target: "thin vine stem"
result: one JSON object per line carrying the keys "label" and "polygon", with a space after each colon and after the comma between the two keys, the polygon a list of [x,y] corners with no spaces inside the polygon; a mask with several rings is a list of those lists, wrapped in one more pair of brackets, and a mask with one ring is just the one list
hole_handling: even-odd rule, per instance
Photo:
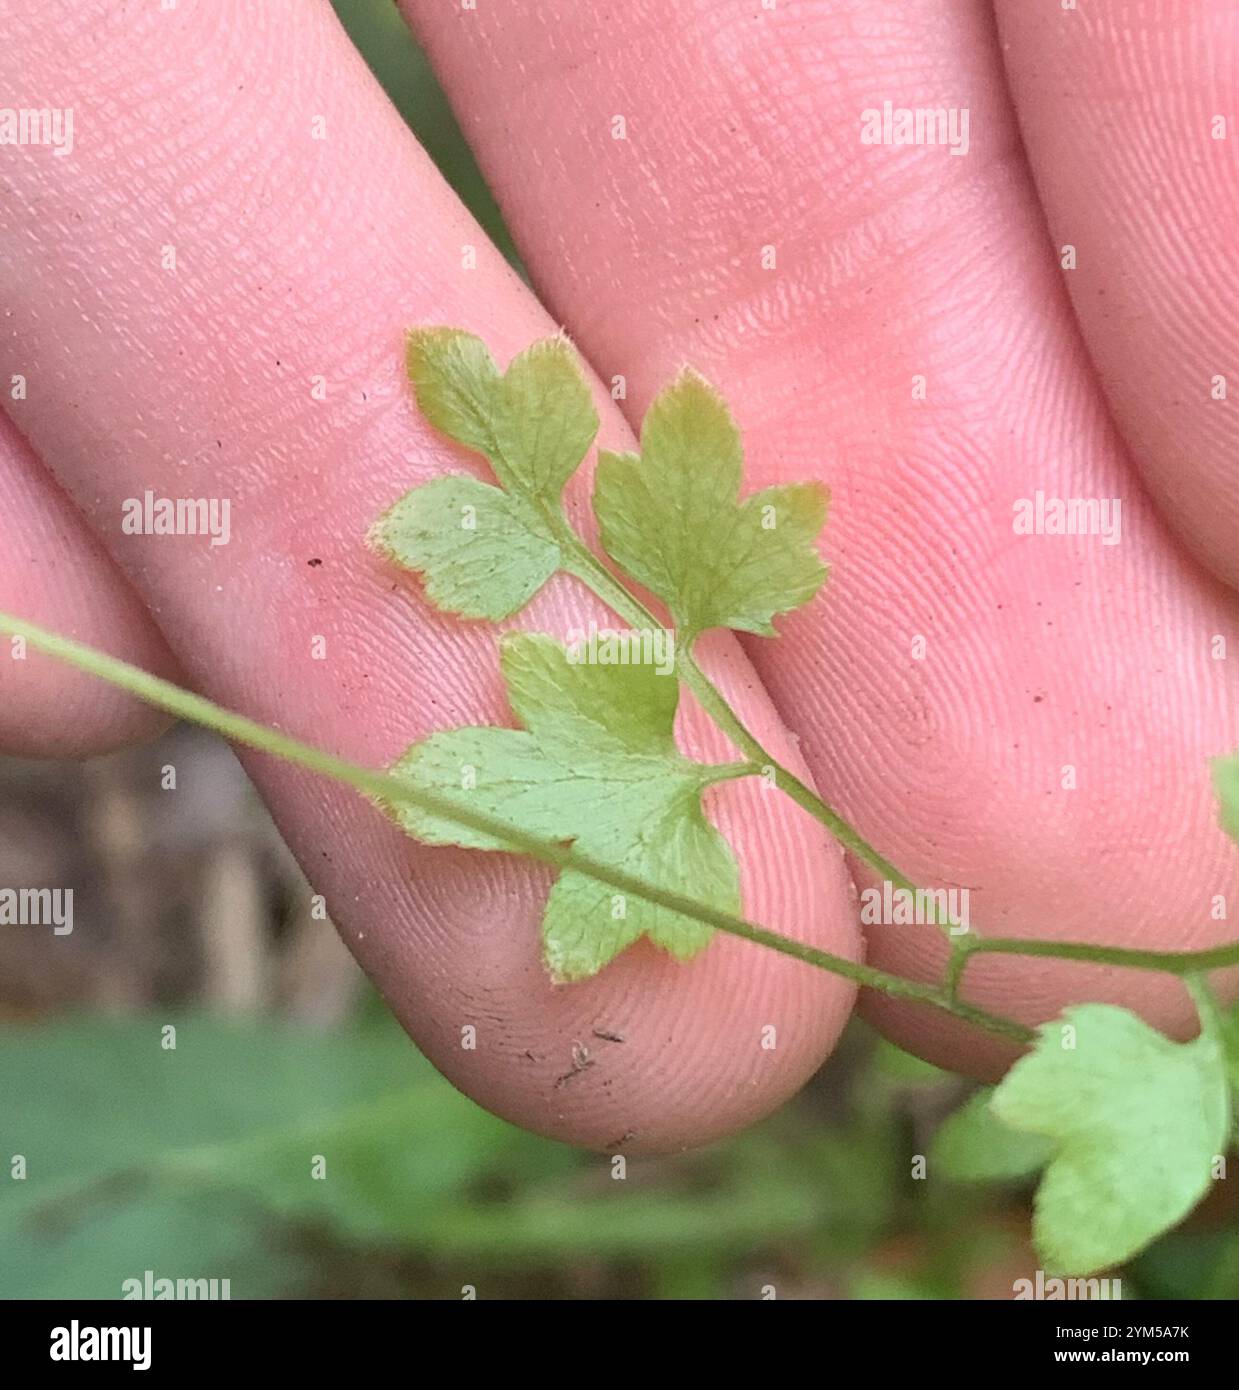
{"label": "thin vine stem", "polygon": [[[1055,958],[1156,970],[1184,977],[1198,1003],[1211,998],[1204,972],[1239,964],[1239,942],[1192,952],[1159,952],[1081,943],[971,936],[958,938],[946,981],[939,986],[914,981],[848,959],[778,933],[743,918],[654,885],[555,841],[530,834],[501,820],[470,809],[445,796],[429,792],[389,772],[367,768],[309,745],[111,656],[19,618],[0,612],[0,631],[23,639],[32,647],[103,680],[179,718],[206,727],[234,741],[342,783],[382,805],[408,803],[439,819],[495,840],[509,850],[563,870],[573,870],[627,894],[895,998],[923,1004],[1025,1046],[1037,1036],[1032,1029],[961,1001],[957,992],[964,965],[976,954],[1006,954]],[[711,769],[720,779],[742,775],[743,764],[724,764]]]}
{"label": "thin vine stem", "polygon": [[[751,762],[754,774],[772,773],[776,786],[829,830],[836,840],[893,886],[913,895],[923,890],[861,836],[852,825],[787,768],[778,762],[749,730],[691,654],[695,635],[677,633],[676,672],[714,723]],[[951,931],[952,924],[940,918],[932,899],[928,902],[939,926],[947,930],[950,948],[940,994],[951,1007],[963,1004],[959,997],[968,963],[974,955],[984,953],[1053,958],[1159,971],[1184,977],[1239,964],[1239,942],[1195,952],[1163,952],[1081,943],[984,936],[971,929],[963,933]],[[565,556],[567,569],[623,619],[633,627],[660,627],[658,617],[611,572],[559,514],[552,521]]]}
{"label": "thin vine stem", "polygon": [[[370,769],[309,745],[113,657],[8,614],[0,613],[0,631],[23,638],[30,646],[101,679],[177,717],[212,730],[233,741],[277,757],[344,784],[385,806],[405,802],[449,823],[489,837],[510,850],[561,869],[578,872],[632,896],[893,997],[926,1004],[1000,1036],[1026,1045],[1035,1035],[1024,1026],[946,996],[941,989],[860,964],[642,880],[555,841],[531,835],[503,821],[469,809],[447,797],[428,792],[391,773]],[[731,773],[738,765],[722,765]]]}
{"label": "thin vine stem", "polygon": [[[692,650],[697,634],[677,632],[676,672],[711,720],[751,762],[753,775],[771,774],[777,788],[826,828],[841,845],[896,888],[914,896],[924,891],[871,844],[842,816],[790,770],[774,758],[737,715],[730,704],[697,663]],[[562,516],[548,511],[547,518],[564,554],[566,571],[576,577],[632,628],[658,628],[664,625],[632,591],[604,565]],[[940,915],[935,901],[925,898],[935,924],[946,930],[953,944],[958,938],[950,922]]]}
{"label": "thin vine stem", "polygon": [[1184,952],[1169,952],[1099,945],[1085,942],[1067,942],[1021,938],[981,937],[973,936],[960,951],[961,967],[973,956],[984,954],[1004,954],[1028,957],[1044,957],[1116,966],[1185,976],[1239,965],[1239,941],[1216,947]]}
{"label": "thin vine stem", "polygon": [[974,936],[953,939],[944,974],[944,988],[948,997],[954,1000],[958,998],[970,950],[966,944],[969,939],[979,939]]}
{"label": "thin vine stem", "polygon": [[1188,974],[1184,978],[1184,982],[1196,1008],[1201,1023],[1202,1033],[1210,1035],[1219,1041],[1223,1038],[1226,1026],[1216,997],[1205,973]]}
{"label": "thin vine stem", "polygon": [[685,646],[677,654],[677,665],[685,684],[714,721],[750,760],[757,775],[769,769],[778,788],[829,830],[836,840],[896,887],[913,894],[918,886],[871,845],[840,815],[830,807],[798,777],[775,759],[746,727],[734,712],[726,699],[700,667],[691,653],[691,646]]}

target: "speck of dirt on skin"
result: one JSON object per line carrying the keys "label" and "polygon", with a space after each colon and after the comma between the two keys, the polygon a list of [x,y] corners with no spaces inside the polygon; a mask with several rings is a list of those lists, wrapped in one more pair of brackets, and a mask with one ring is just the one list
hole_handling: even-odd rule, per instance
{"label": "speck of dirt on skin", "polygon": [[559,1089],[569,1081],[595,1064],[595,1059],[591,1057],[588,1048],[578,1041],[574,1041],[572,1052],[572,1066],[570,1070],[557,1078],[554,1084],[554,1089]]}

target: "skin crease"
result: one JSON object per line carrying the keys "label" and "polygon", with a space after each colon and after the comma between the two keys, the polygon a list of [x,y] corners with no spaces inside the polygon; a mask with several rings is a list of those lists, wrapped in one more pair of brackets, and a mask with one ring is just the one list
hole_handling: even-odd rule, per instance
{"label": "skin crease", "polygon": [[[176,667],[143,606],[7,417],[0,414],[0,599],[0,610],[17,613],[92,645],[103,645],[132,662],[168,678],[176,678]],[[103,753],[156,735],[170,722],[159,712],[77,672],[29,654],[25,660],[10,660],[14,645],[5,637],[0,645],[0,752],[11,756],[77,758]]]}
{"label": "skin crease", "polygon": [[[418,6],[416,19],[504,205],[543,296],[606,377],[626,373],[630,422],[684,359],[710,374],[736,406],[749,450],[748,487],[818,474],[833,484],[830,587],[776,645],[747,644],[830,798],[914,877],[966,884],[982,929],[1171,946],[1224,940],[1209,894],[1235,890],[1235,855],[1214,825],[1204,760],[1234,742],[1234,681],[1208,650],[1213,633],[1235,637],[1232,600],[1182,556],[1149,508],[1106,417],[1053,264],[1007,102],[991,20],[981,5],[908,3],[879,25],[863,5],[645,3],[609,29],[593,6],[497,4],[459,13]],[[157,613],[194,681],[211,693],[342,752],[379,763],[429,728],[502,715],[490,637],[424,612],[413,588],[377,571],[356,538],[402,488],[464,460],[418,422],[399,381],[399,334],[413,321],[456,322],[485,334],[504,356],[548,330],[549,321],[485,246],[476,271],[460,271],[461,243],[481,240],[409,140],[323,8],[183,3],[165,14],[58,2],[15,24],[1,61],[15,100],[77,106],[79,130],[106,131],[67,160],[6,150],[0,288],[8,308],[0,373],[20,359],[44,387],[18,419]],[[256,758],[249,765],[351,944],[417,1039],[462,1088],[501,1113],[564,1138],[664,1148],[721,1134],[777,1105],[832,1046],[851,994],[805,968],[729,940],[683,968],[640,946],[590,984],[553,990],[533,946],[542,873],[502,858],[410,847],[347,794]],[[803,816],[746,784],[719,788],[717,815],[744,863],[746,912],[772,926],[851,952],[855,940],[841,867]],[[970,996],[1033,1022],[1074,998],[1116,998],[1183,1032],[1191,1021],[1181,987],[1151,977],[1007,960],[973,966]],[[246,518],[226,554],[119,537],[117,501],[142,486],[237,497]],[[972,153],[860,147],[859,111],[885,97],[938,105],[946,88],[972,110]],[[1123,544],[1012,535],[1011,500],[1036,491],[1123,497]],[[930,1057],[992,1073],[1005,1054],[928,1012],[881,1008],[883,1026]],[[875,931],[870,952],[892,968],[928,973],[938,964],[932,929]],[[784,743],[750,670],[720,638],[713,659],[759,734]],[[594,611],[562,585],[534,605],[529,626],[576,626]],[[589,1045],[595,1064],[566,1082],[574,1040]],[[624,428],[608,408],[602,442],[623,448]],[[332,661],[307,660],[310,634],[325,633]],[[758,1050],[759,1020],[779,1027],[779,1048]],[[330,380],[328,402],[308,403],[313,373]],[[178,275],[158,269],[164,242],[178,246]],[[478,1053],[459,1051],[462,1024],[479,1026]],[[595,1026],[627,1033],[624,1046],[594,1042]],[[614,113],[627,115],[630,140],[610,140]],[[928,400],[910,401],[912,374],[927,375]],[[778,272],[759,269],[765,242],[776,244]],[[1061,790],[1062,764],[1076,764],[1080,788]],[[325,113],[329,139],[305,137]]]}
{"label": "skin crease", "polygon": [[[464,13],[413,0],[406,7],[488,176],[543,300],[566,322],[602,376],[627,375],[631,421],[680,362],[691,361],[725,392],[745,432],[750,487],[817,474],[835,493],[826,539],[833,580],[813,606],[786,621],[780,644],[744,644],[829,799],[912,878],[969,888],[971,921],[983,932],[1166,948],[1206,946],[1233,937],[1234,926],[1214,919],[1215,894],[1236,900],[1239,857],[1217,826],[1206,761],[1237,743],[1235,663],[1214,658],[1216,637],[1235,650],[1236,600],[1190,561],[1155,514],[1109,420],[1065,293],[1021,149],[989,7],[963,0],[912,0],[876,11],[867,0],[778,4],[635,0],[617,22],[604,6],[495,4]],[[969,967],[967,998],[1035,1025],[1074,1000],[1123,1002],[1179,1036],[1196,1026],[1186,990],[1165,976],[994,957]],[[937,1062],[991,1077],[1013,1054],[946,1018],[873,998],[869,1012],[894,1039]],[[862,145],[861,112],[890,99],[895,106],[960,105],[970,110],[970,152]],[[1050,497],[1121,498],[1122,541],[1013,534],[1013,503],[1040,490]],[[933,929],[869,927],[869,959],[898,973],[937,977],[945,950]],[[1092,200],[1088,225],[1121,235],[1115,209],[1142,201],[1139,183]],[[1129,389],[1147,395],[1160,357],[1137,358]],[[1206,221],[1190,245],[1206,258],[1220,231]],[[1073,176],[1084,198],[1098,187],[1086,156]],[[777,274],[762,267],[764,245],[776,247]],[[1054,97],[1030,79],[1028,101]],[[613,139],[615,114],[624,115],[627,139]]]}
{"label": "skin crease", "polygon": [[[1239,184],[1233,95],[1239,82],[1239,14],[1231,0],[1091,0],[1072,15],[1015,0],[1001,0],[997,7],[1004,57],[1039,193],[1056,243],[1076,245],[1078,269],[1064,278],[1114,417],[1159,505],[1197,556],[1232,585],[1239,584],[1239,471],[1233,465],[1239,440],[1234,392],[1239,340]],[[1212,398],[1213,377],[1229,376],[1227,401]],[[1056,101],[1037,100],[1051,74]],[[1219,115],[1225,120],[1225,138],[1216,138]]]}
{"label": "skin crease", "polygon": [[[502,360],[556,327],[459,206],[381,93],[327,8],[292,0],[261,5],[181,2],[175,10],[66,2],[8,22],[0,70],[14,103],[75,107],[76,149],[69,159],[36,147],[5,150],[0,224],[1,375],[23,371],[33,388],[11,412],[158,618],[193,684],[218,700],[353,759],[384,766],[431,729],[508,720],[491,625],[461,623],[430,612],[416,582],[382,564],[362,543],[372,520],[407,488],[447,470],[482,472],[480,462],[436,436],[415,411],[403,375],[403,334],[414,323],[456,323],[483,334]],[[452,1080],[490,1109],[555,1137],[632,1152],[698,1143],[751,1122],[799,1088],[830,1051],[855,1001],[848,984],[735,939],[719,939],[686,966],[641,943],[591,982],[555,988],[540,962],[537,928],[549,878],[542,868],[512,858],[416,846],[353,794],[258,756],[245,761],[345,939],[417,1041]],[[819,827],[753,779],[712,789],[707,806],[740,859],[745,912],[781,930],[855,958],[860,948],[843,856]],[[120,534],[121,503],[148,487],[163,496],[229,498],[232,542]],[[733,637],[717,634],[703,654],[712,672],[777,756],[803,766]],[[519,622],[560,634],[607,613],[567,579],[550,585]],[[686,703],[679,731],[683,748],[714,761],[730,755],[725,741]],[[601,388],[602,443],[630,449],[633,436]],[[587,503],[588,478],[573,486],[577,514]],[[161,265],[167,244],[176,246],[176,273]],[[477,247],[477,268],[462,267],[463,247]],[[461,1047],[464,1027],[477,1029],[476,1050]],[[314,637],[325,638],[327,660],[311,658]],[[311,397],[315,377],[326,380],[326,400]]]}

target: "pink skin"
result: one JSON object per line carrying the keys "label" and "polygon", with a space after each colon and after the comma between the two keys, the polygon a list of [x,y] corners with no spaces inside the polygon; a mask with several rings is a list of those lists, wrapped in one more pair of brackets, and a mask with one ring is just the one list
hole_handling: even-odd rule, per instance
{"label": "pink skin", "polygon": [[[987,5],[906,0],[881,24],[866,0],[808,5],[635,0],[617,32],[605,6],[493,5],[460,15],[428,3],[407,3],[495,189],[544,301],[566,322],[601,375],[628,374],[630,420],[680,361],[693,361],[736,403],[753,486],[817,474],[835,493],[826,546],[835,574],[821,599],[785,624],[782,643],[743,643],[778,708],[798,732],[819,788],[914,879],[969,887],[971,916],[980,931],[1170,948],[1208,945],[1234,936],[1233,924],[1211,920],[1212,895],[1239,893],[1239,856],[1217,827],[1206,759],[1239,743],[1234,661],[1212,659],[1213,636],[1239,639],[1233,596],[1198,570],[1155,515],[1108,419],[1067,300],[1020,147]],[[1162,977],[1006,959],[971,966],[969,998],[1032,1024],[1085,997],[1127,1003],[1178,1034],[1194,1026],[1183,987]],[[947,1018],[872,998],[869,1012],[896,1039],[940,1063],[992,1076],[1012,1055]],[[953,104],[970,108],[970,153],[862,145],[860,112],[887,99],[900,106]],[[1013,534],[1013,501],[1046,495],[1122,498],[1122,542]],[[879,926],[866,931],[872,963],[929,979],[940,972],[944,945],[934,930]],[[1202,260],[1223,236],[1220,216],[1189,244]],[[1119,234],[1114,192],[1091,215]],[[775,244],[779,273],[762,269],[762,245]],[[612,139],[614,114],[625,115],[628,140]],[[1031,93],[1052,105],[1059,78]],[[927,378],[927,399],[913,400],[914,375]],[[1136,363],[1133,390],[1148,392],[1147,373]],[[1064,766],[1076,767],[1076,789],[1064,790]]]}
{"label": "pink skin", "polygon": [[[17,23],[3,64],[13,98],[76,108],[77,148],[71,160],[30,149],[6,163],[3,373],[21,370],[36,387],[13,413],[167,631],[192,681],[215,698],[347,756],[382,766],[431,729],[506,718],[491,627],[454,622],[428,610],[415,583],[380,563],[361,543],[374,518],[407,488],[445,470],[480,467],[431,431],[413,409],[403,377],[402,334],[412,323],[460,323],[482,333],[503,358],[556,327],[467,217],[387,103],[327,9],[291,0],[222,17],[219,5],[180,4],[175,11],[69,4]],[[350,792],[254,757],[247,764],[346,939],[415,1038],[450,1077],[488,1107],[547,1134],[627,1150],[688,1145],[746,1124],[798,1088],[831,1049],[854,1001],[840,980],[734,940],[721,940],[686,967],[642,944],[592,982],[554,988],[540,963],[537,926],[549,876],[540,868],[505,857],[416,847]],[[853,957],[860,950],[843,859],[819,827],[757,781],[716,788],[712,808],[741,860],[745,911],[766,923]],[[121,534],[122,503],[149,487],[166,496],[230,499],[231,544]],[[733,638],[711,639],[708,665],[776,754],[799,765],[794,747]],[[541,594],[521,623],[559,633],[607,614],[566,580]],[[727,744],[692,710],[682,731],[685,749],[722,760]],[[628,427],[600,388],[604,442],[632,448]],[[462,271],[462,243],[478,246],[478,268]],[[161,269],[161,247],[175,244],[178,272]],[[571,1076],[579,1043],[595,1063]],[[625,1035],[623,1045],[594,1038],[594,1028]],[[311,659],[314,637],[325,637],[327,660]],[[92,71],[89,89],[58,75]],[[465,1027],[477,1029],[477,1050],[461,1048]],[[311,398],[314,377],[326,379],[326,401]],[[589,495],[583,478],[573,491],[578,513]],[[328,139],[312,139],[315,117],[324,117]]]}
{"label": "pink skin", "polygon": [[[1235,463],[1239,376],[1239,184],[1236,161],[1239,137],[1233,98],[1239,82],[1239,12],[1226,0],[1091,0],[1072,15],[1021,0],[1001,0],[997,6],[1005,62],[1054,244],[1076,246],[1078,269],[1064,277],[1111,410],[1154,497],[1185,543],[1232,586],[1239,584],[1239,470]],[[1217,373],[1228,377],[1227,401],[1212,400],[1212,380]],[[1051,77],[1055,101],[1037,99]],[[1224,118],[1224,138],[1214,138],[1217,117]]]}
{"label": "pink skin", "polygon": [[[749,448],[749,485],[820,475],[834,486],[831,587],[772,644],[711,638],[708,663],[760,738],[801,766],[755,667],[828,796],[913,877],[969,885],[981,929],[1178,947],[1225,939],[1208,898],[1239,888],[1238,860],[1214,825],[1204,760],[1235,740],[1234,678],[1208,655],[1211,635],[1237,636],[1231,599],[1185,559],[1151,512],[1109,426],[1051,262],[983,6],[907,3],[899,27],[868,25],[862,5],[635,3],[609,28],[596,6],[412,7],[552,311],[604,377],[627,375],[629,424],[675,367],[690,359],[735,403]],[[554,324],[487,245],[391,111],[324,5],[181,3],[172,11],[56,0],[11,25],[0,60],[10,103],[75,107],[78,144],[71,159],[37,148],[3,151],[0,380],[19,370],[39,387],[10,411],[148,605],[194,683],[215,697],[344,754],[381,764],[429,729],[504,716],[490,630],[441,618],[358,545],[373,516],[408,486],[448,468],[476,467],[419,421],[400,378],[400,336],[413,322],[451,322],[481,332],[504,358]],[[510,859],[411,846],[346,792],[254,757],[253,774],[344,935],[420,1045],[471,1096],[520,1123],[578,1142],[668,1148],[724,1134],[779,1104],[829,1053],[853,1000],[841,982],[731,939],[684,967],[641,945],[591,983],[552,988],[538,963],[536,924],[547,875]],[[774,927],[855,956],[856,916],[842,859],[804,815],[751,782],[717,788],[713,811],[741,858],[746,913]],[[1115,998],[1182,1032],[1191,1022],[1181,987],[1151,977],[1007,960],[970,975],[970,997],[1035,1022],[1078,997]],[[861,147],[858,112],[888,95],[922,105],[947,89],[973,112],[971,155]],[[144,490],[233,499],[232,544],[122,536],[120,505]],[[1122,544],[1011,534],[1011,501],[1036,491],[1123,497]],[[991,1073],[1007,1054],[936,1014],[882,1005],[872,1011],[894,1036],[940,1061]],[[881,965],[927,974],[941,957],[932,928],[875,931],[869,950]],[[562,632],[602,613],[569,583],[555,583],[520,623]],[[689,710],[683,746],[719,758],[726,746]],[[600,388],[603,444],[625,448],[629,428]],[[596,1060],[568,1081],[576,1041]],[[913,373],[927,375],[929,400],[909,400]],[[759,268],[763,243],[776,244],[778,273]],[[1079,789],[1060,790],[1062,764],[1078,766]],[[611,140],[613,114],[626,114],[630,140]]]}
{"label": "pink skin", "polygon": [[[175,665],[145,608],[94,537],[85,531],[72,505],[55,484],[7,416],[0,417],[0,610],[17,613],[90,644],[105,646],[126,659],[162,675],[176,677]],[[155,735],[169,722],[159,712],[87,677],[27,653],[26,659],[11,659],[18,648],[6,637],[0,639],[0,752],[14,756],[73,758],[105,752]]]}

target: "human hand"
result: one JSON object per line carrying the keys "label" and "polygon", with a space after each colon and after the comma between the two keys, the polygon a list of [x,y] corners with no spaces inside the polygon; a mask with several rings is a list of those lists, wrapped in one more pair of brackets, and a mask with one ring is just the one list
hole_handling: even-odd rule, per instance
{"label": "human hand", "polygon": [[[461,113],[544,300],[607,383],[625,377],[623,402],[599,390],[603,444],[623,448],[650,395],[687,359],[721,386],[745,430],[749,487],[819,475],[832,485],[828,589],[773,642],[716,642],[709,665],[756,732],[798,767],[789,726],[821,791],[914,880],[965,886],[980,930],[1179,949],[1228,937],[1211,904],[1236,888],[1234,857],[1215,825],[1206,761],[1234,743],[1234,682],[1212,643],[1234,638],[1234,598],[1171,539],[1132,468],[1133,456],[1182,534],[1227,579],[1229,407],[1207,385],[1230,357],[1225,218],[1233,183],[1201,183],[1215,97],[1202,43],[1166,44],[1165,89],[1192,97],[1095,129],[1133,72],[1119,5],[1035,16],[1002,5],[1006,55],[1044,211],[1022,155],[989,11],[977,4],[905,4],[894,27],[858,3],[700,8],[650,0],[611,22],[582,6],[407,7]],[[472,462],[431,432],[413,411],[400,373],[402,331],[423,321],[471,327],[506,357],[552,327],[546,313],[488,246],[402,127],[324,6],[179,4],[170,12],[55,3],[14,21],[3,62],[15,105],[74,109],[75,149],[4,148],[3,293],[8,315],[0,377],[29,383],[8,412],[87,520],[79,527],[19,440],[7,440],[7,529],[55,569],[0,568],[1,603],[161,670],[176,662],[213,697],[362,760],[384,764],[431,728],[504,717],[491,634],[438,616],[359,545],[372,518],[413,482]],[[467,1092],[515,1120],[573,1140],[638,1148],[697,1142],[754,1119],[798,1086],[831,1048],[853,1000],[846,985],[728,939],[685,967],[639,945],[589,983],[552,988],[539,965],[536,926],[546,875],[527,865],[410,845],[338,790],[251,758],[247,764],[344,935],[422,1047]],[[847,871],[811,821],[753,786],[719,787],[716,816],[740,857],[748,916],[848,955],[859,949]],[[1193,1014],[1178,982],[1058,963],[977,960],[967,997],[1032,1024],[1079,998],[1114,999],[1181,1033]],[[4,676],[4,735],[75,753],[135,735],[142,721],[121,703],[89,708],[75,679],[36,661]],[[991,1075],[1011,1054],[942,1016],[878,1000],[870,1013],[897,1040],[943,1063]],[[149,488],[161,496],[231,498],[230,544],[122,534],[122,503]],[[863,145],[862,112],[885,102],[969,108],[969,152]],[[1122,539],[1015,534],[1011,508],[1039,491],[1050,497],[1122,500]],[[868,927],[870,959],[904,974],[937,974],[943,947],[932,927]],[[561,633],[602,613],[557,583],[523,621]],[[1183,150],[1183,196],[1150,195],[1147,158],[1169,137]],[[1078,248],[1073,283],[1091,362],[1057,275],[1060,245]],[[1194,33],[1191,7],[1163,3],[1145,15]],[[689,720],[685,740],[710,752],[704,720]],[[1063,83],[1082,124],[1064,126]],[[580,1041],[596,1064],[572,1071]],[[1168,276],[1190,254],[1193,281]]]}

